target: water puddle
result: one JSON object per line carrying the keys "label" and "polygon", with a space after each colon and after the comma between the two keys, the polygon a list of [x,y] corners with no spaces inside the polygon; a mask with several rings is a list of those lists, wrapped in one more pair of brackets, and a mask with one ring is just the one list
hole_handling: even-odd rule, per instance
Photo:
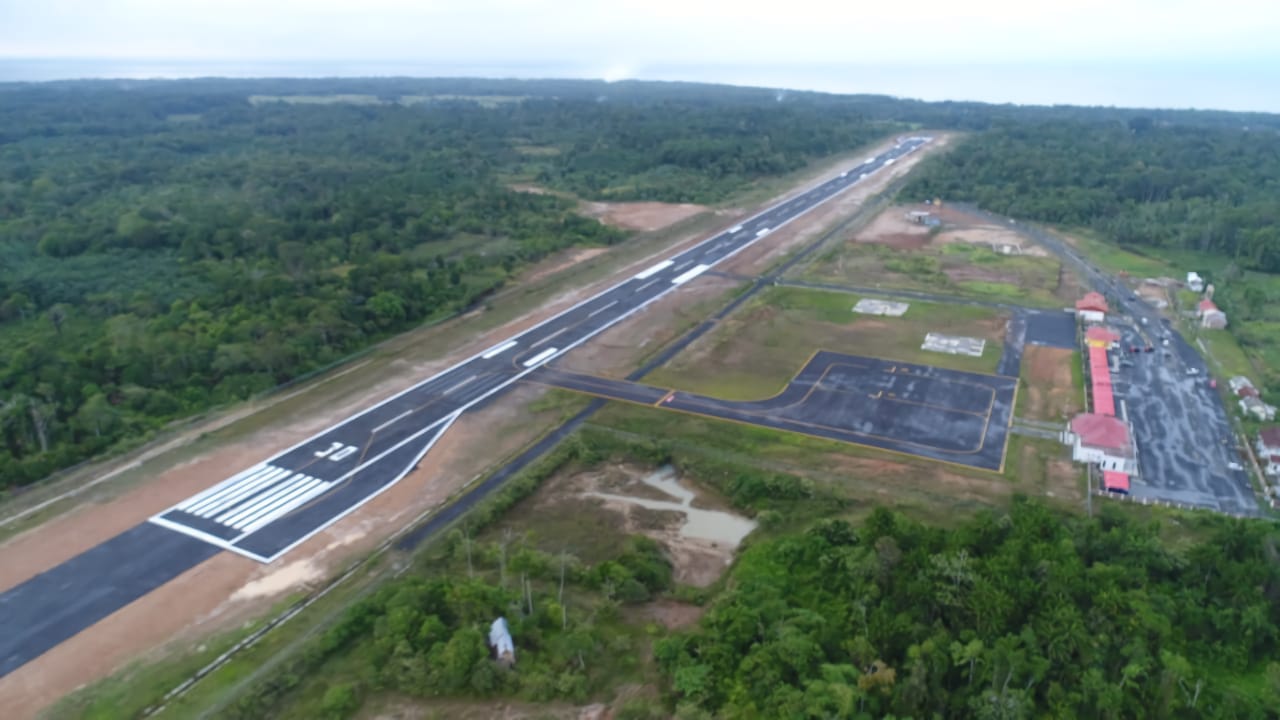
{"label": "water puddle", "polygon": [[678,530],[679,535],[686,538],[706,540],[735,547],[756,527],[755,521],[725,511],[709,510],[691,507],[696,494],[679,482],[674,468],[668,466],[641,478],[641,482],[673,498],[676,501],[665,501],[612,493],[590,492],[585,495],[610,501],[635,505],[653,510],[679,512],[685,516],[685,522]]}

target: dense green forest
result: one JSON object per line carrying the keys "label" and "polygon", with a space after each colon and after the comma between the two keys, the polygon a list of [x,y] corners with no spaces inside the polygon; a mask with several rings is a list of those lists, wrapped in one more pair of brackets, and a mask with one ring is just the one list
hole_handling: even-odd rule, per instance
{"label": "dense green forest", "polygon": [[[264,391],[406,328],[473,306],[527,264],[571,244],[617,244],[625,235],[578,215],[568,199],[510,191],[512,179],[530,180],[591,198],[716,202],[758,178],[792,171],[817,157],[853,148],[894,129],[850,111],[834,117],[810,101],[777,102],[772,93],[732,91],[710,98],[680,88],[624,88],[615,102],[599,95],[598,83],[518,83],[516,101],[484,103],[459,98],[468,82],[367,82],[350,89],[340,81],[195,81],[168,83],[65,83],[0,86],[0,488],[27,484],[171,420]],[[252,95],[350,92],[373,91],[373,104],[301,104],[249,101]]]}
{"label": "dense green forest", "polygon": [[[843,518],[850,504],[836,493],[796,477],[639,443],[589,428],[563,445],[418,556],[414,569],[349,608],[338,622],[237,696],[229,718],[351,717],[381,697],[416,697],[430,713],[432,699],[587,702],[616,696],[620,682],[653,689],[613,707],[619,718],[1021,718],[1272,718],[1280,698],[1280,534],[1269,523],[1201,515],[1174,550],[1160,522],[1138,521],[1126,506],[1104,505],[1096,517],[1073,516],[1026,498],[958,521],[950,529],[927,526],[881,507],[855,523]],[[619,462],[668,462],[701,479],[761,523],[732,568],[709,590],[674,585],[664,547],[640,536],[604,537],[590,562],[565,552],[562,539],[510,532],[511,513],[549,477]],[[656,597],[704,603],[706,612],[695,627],[674,631],[636,621],[634,611]],[[498,614],[507,617],[518,650],[515,668],[499,668],[483,643],[489,624]]]}
{"label": "dense green forest", "polygon": [[970,201],[992,211],[1026,219],[1093,228],[1109,241],[1136,247],[1185,249],[1230,256],[1245,268],[1280,273],[1280,134],[1273,128],[1212,128],[1160,123],[1149,117],[1135,117],[1124,123],[1046,122],[1003,124],[971,138],[954,151],[927,165],[906,190],[911,195]]}
{"label": "dense green forest", "polygon": [[[1280,118],[1262,114],[940,103],[680,83],[387,79],[90,81],[0,85],[0,489],[25,485],[188,415],[267,390],[415,325],[475,306],[531,262],[570,245],[621,243],[626,235],[579,216],[570,200],[512,192],[511,182],[534,182],[588,199],[716,203],[764,178],[916,125],[976,131],[913,187],[913,192],[977,201],[992,209],[1041,220],[1090,225],[1120,242],[1171,245],[1229,253],[1251,268],[1280,268],[1275,221]],[[315,102],[341,94],[344,103]]]}
{"label": "dense green forest", "polygon": [[1169,552],[1153,527],[1138,524],[1113,507],[1096,519],[1068,517],[1031,502],[1017,502],[1007,514],[984,513],[953,531],[927,527],[879,508],[858,528],[840,520],[822,521],[804,533],[764,542],[746,551],[733,571],[731,587],[714,602],[697,631],[661,641],[654,652],[670,678],[673,701],[707,712],[703,717],[962,717],[985,718],[1076,717],[1272,717],[1280,697],[1280,536],[1264,523],[1230,522],[1184,553]]}

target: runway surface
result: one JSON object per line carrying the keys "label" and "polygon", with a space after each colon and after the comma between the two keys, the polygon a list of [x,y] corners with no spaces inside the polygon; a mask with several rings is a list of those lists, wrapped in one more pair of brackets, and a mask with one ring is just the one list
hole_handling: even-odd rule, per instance
{"label": "runway surface", "polygon": [[[191,549],[200,545],[232,551],[268,563],[379,494],[409,473],[460,413],[487,401],[530,373],[676,289],[822,203],[924,145],[930,138],[909,136],[889,150],[757,214],[679,254],[662,261],[522,333],[492,347],[379,404],[154,516],[145,531],[136,528],[0,595],[0,607],[15,617],[35,617],[40,607],[62,618],[56,626],[14,626],[0,636],[0,677],[160,585],[155,579],[166,574],[171,578],[207,558]],[[136,532],[152,535],[140,557],[124,557],[124,537]],[[101,600],[89,604],[67,594],[72,587],[101,588]]]}
{"label": "runway surface", "polygon": [[528,380],[597,396],[698,415],[858,444],[997,472],[1002,470],[1017,378],[947,370],[929,366],[823,351],[816,353],[779,395],[757,401],[731,401],[631,382],[543,368]]}

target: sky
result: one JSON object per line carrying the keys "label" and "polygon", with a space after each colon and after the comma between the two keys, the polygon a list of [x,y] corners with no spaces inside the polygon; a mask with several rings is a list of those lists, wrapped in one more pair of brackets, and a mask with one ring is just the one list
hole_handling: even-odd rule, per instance
{"label": "sky", "polygon": [[974,99],[998,102],[1094,104],[1280,111],[1280,3],[1270,0],[987,0],[859,3],[854,0],[725,1],[679,0],[0,0],[0,79],[53,79],[63,77],[418,75],[546,76],[696,80],[843,92],[872,92],[927,99]]}

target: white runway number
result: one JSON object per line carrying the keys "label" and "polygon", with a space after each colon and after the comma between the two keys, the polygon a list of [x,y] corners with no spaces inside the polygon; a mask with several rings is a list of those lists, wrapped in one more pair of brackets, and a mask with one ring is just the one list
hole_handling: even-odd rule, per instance
{"label": "white runway number", "polygon": [[314,455],[318,458],[326,458],[331,461],[337,462],[342,460],[357,452],[358,447],[338,442],[333,442],[329,448],[325,450],[315,452]]}

